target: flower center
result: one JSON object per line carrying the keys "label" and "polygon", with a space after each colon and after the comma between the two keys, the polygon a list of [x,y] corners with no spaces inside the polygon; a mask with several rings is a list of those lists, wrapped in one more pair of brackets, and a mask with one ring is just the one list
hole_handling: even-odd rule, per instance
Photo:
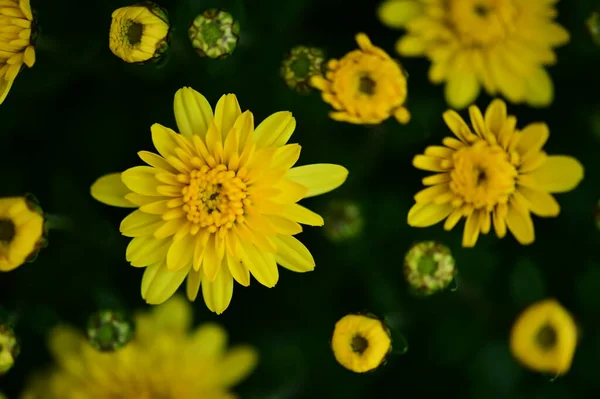
{"label": "flower center", "polygon": [[126,35],[128,43],[132,46],[134,46],[140,43],[143,35],[143,31],[144,27],[143,24],[137,22],[131,21],[127,27]]}
{"label": "flower center", "polygon": [[538,331],[536,335],[535,340],[537,344],[541,349],[545,351],[549,351],[553,349],[556,344],[558,339],[556,329],[549,324],[544,324]]}
{"label": "flower center", "polygon": [[462,148],[453,155],[454,167],[451,173],[450,189],[467,203],[472,205],[476,208],[486,208],[491,211],[497,203],[506,203],[515,189],[515,179],[519,173],[509,161],[508,155],[499,145],[491,145],[481,139],[472,146]]}
{"label": "flower center", "polygon": [[246,192],[247,186],[235,172],[227,169],[226,165],[217,165],[214,169],[204,165],[199,169],[193,170],[189,175],[189,183],[182,190],[184,204],[183,209],[187,214],[187,219],[202,228],[207,228],[209,232],[213,233],[221,229],[230,229],[236,221],[240,223],[244,221],[244,206],[252,204]]}
{"label": "flower center", "polygon": [[362,355],[369,345],[367,339],[362,336],[357,334],[353,336],[350,344],[353,352]]}
{"label": "flower center", "polygon": [[0,243],[9,244],[14,238],[16,233],[16,229],[14,224],[11,219],[0,219]]}
{"label": "flower center", "polygon": [[419,273],[422,275],[433,275],[437,271],[438,267],[438,263],[435,259],[433,253],[426,253],[419,259],[417,268]]}
{"label": "flower center", "polygon": [[517,11],[513,4],[513,0],[448,0],[449,20],[452,29],[455,30],[463,42],[475,45],[488,45],[503,39],[511,32],[517,15]]}
{"label": "flower center", "polygon": [[364,94],[369,96],[373,95],[375,91],[376,83],[369,75],[362,75],[359,79],[359,91]]}

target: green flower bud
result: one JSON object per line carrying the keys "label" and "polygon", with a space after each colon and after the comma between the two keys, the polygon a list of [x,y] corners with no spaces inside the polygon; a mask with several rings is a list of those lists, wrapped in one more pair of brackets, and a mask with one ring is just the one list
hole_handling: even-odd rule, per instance
{"label": "green flower bud", "polygon": [[404,270],[405,277],[409,284],[419,292],[425,295],[430,295],[447,287],[454,278],[456,273],[455,261],[448,247],[433,241],[426,241],[414,244],[407,253],[405,257]]}
{"label": "green flower bud", "polygon": [[19,344],[12,328],[4,324],[0,324],[0,376],[8,372],[13,366],[19,354],[20,350]]}
{"label": "green flower bud", "polygon": [[88,321],[87,328],[87,334],[90,344],[96,349],[100,351],[114,351],[123,347],[132,339],[134,331],[133,322],[123,312],[108,310],[101,310],[91,315]]}
{"label": "green flower bud", "polygon": [[311,77],[317,75],[322,75],[322,69],[325,58],[324,52],[318,48],[302,46],[298,46],[291,49],[284,59],[281,66],[281,75],[287,86],[291,89],[303,94],[308,93],[312,90],[309,82]]}
{"label": "green flower bud", "polygon": [[600,45],[600,12],[594,10],[586,20],[586,26],[589,34],[596,45]]}
{"label": "green flower bud", "polygon": [[223,10],[215,9],[209,9],[198,15],[193,21],[188,31],[189,37],[196,52],[202,57],[206,56],[215,59],[223,59],[230,55],[236,47],[240,36],[240,29],[239,22],[235,20],[231,14]]}
{"label": "green flower bud", "polygon": [[324,215],[324,233],[331,241],[342,241],[356,237],[362,232],[364,222],[362,217],[360,208],[356,202],[344,200],[331,201]]}

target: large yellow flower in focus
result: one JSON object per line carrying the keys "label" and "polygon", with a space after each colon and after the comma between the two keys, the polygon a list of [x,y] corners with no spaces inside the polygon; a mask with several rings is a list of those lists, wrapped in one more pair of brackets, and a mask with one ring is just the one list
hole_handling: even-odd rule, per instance
{"label": "large yellow flower in focus", "polygon": [[432,63],[429,73],[429,80],[434,83],[446,82],[445,93],[448,104],[454,108],[460,109],[472,104],[478,96],[482,86],[490,95],[501,94],[513,103],[525,103],[537,107],[547,106],[553,101],[553,83],[544,66],[556,64],[556,57],[553,48],[569,42],[569,33],[553,20],[557,14],[553,1],[543,0],[387,0],[380,6],[378,13],[381,21],[387,26],[406,29],[407,34],[398,41],[396,49],[403,56],[427,56]]}
{"label": "large yellow flower in focus", "polygon": [[0,104],[3,103],[23,65],[30,67],[34,65],[36,59],[34,47],[32,43],[33,17],[29,0],[2,0],[0,3]]}
{"label": "large yellow flower in focus", "polygon": [[416,204],[409,210],[408,224],[415,227],[428,227],[446,219],[443,229],[450,230],[464,217],[466,221],[462,243],[463,247],[474,247],[480,233],[488,234],[493,223],[498,238],[504,237],[508,228],[521,244],[531,244],[534,240],[534,230],[531,213],[544,217],[556,217],[560,211],[560,206],[551,194],[570,191],[578,185],[584,174],[583,166],[574,158],[567,156],[549,156],[542,149],[549,136],[548,126],[543,123],[532,123],[519,130],[516,126],[517,118],[507,114],[506,104],[500,100],[494,100],[487,109],[484,116],[476,106],[468,107],[474,133],[457,112],[451,110],[444,112],[443,119],[457,138],[447,137],[443,140],[444,146],[429,146],[423,155],[416,155],[412,164],[419,169],[438,173],[423,179],[423,184],[429,186],[415,195]]}
{"label": "large yellow flower in focus", "polygon": [[122,220],[120,229],[123,235],[133,238],[127,249],[126,258],[135,267],[146,267],[142,283],[142,296],[148,303],[158,304],[168,299],[187,276],[187,297],[194,301],[201,285],[204,299],[210,311],[221,313],[228,307],[233,293],[233,280],[244,286],[250,285],[250,273],[263,286],[274,287],[279,277],[277,264],[296,272],[306,272],[314,269],[315,263],[308,249],[293,236],[303,231],[299,223],[315,226],[324,225],[322,217],[298,204],[299,200],[333,190],[345,182],[348,171],[340,165],[321,164],[292,167],[298,159],[301,147],[297,144],[287,144],[297,124],[289,111],[274,113],[255,128],[251,111],[242,112],[234,94],[223,95],[217,104],[214,116],[207,99],[188,87],[176,92],[174,104],[175,116],[181,135],[157,123],[151,127],[153,142],[160,155],[144,151],[137,153],[149,166],[138,166],[119,173],[102,177],[93,184],[91,191],[93,197],[109,205],[140,208]]}
{"label": "large yellow flower in focus", "polygon": [[227,351],[227,334],[219,325],[207,323],[189,333],[192,318],[190,306],[182,299],[175,297],[166,303],[154,309],[151,314],[137,314],[135,338],[126,346],[114,352],[99,352],[90,345],[83,334],[70,327],[64,326],[56,327],[50,334],[50,349],[57,364],[49,372],[35,376],[20,399],[136,398],[187,399],[236,399],[236,395],[227,390],[245,378],[255,369],[258,357],[257,352],[249,346],[237,346]]}

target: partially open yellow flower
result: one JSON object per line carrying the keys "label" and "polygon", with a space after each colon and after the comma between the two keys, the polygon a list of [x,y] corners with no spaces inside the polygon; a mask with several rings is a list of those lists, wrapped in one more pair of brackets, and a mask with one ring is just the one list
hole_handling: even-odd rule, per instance
{"label": "partially open yellow flower", "polygon": [[15,79],[23,66],[32,67],[36,59],[35,50],[32,42],[33,18],[29,0],[2,0],[0,3],[0,104],[3,103],[11,88]]}
{"label": "partially open yellow flower", "polygon": [[558,15],[554,5],[557,1],[539,0],[388,0],[383,2],[378,11],[380,20],[386,25],[395,28],[405,28],[407,32],[398,42],[396,48],[399,54],[406,56],[426,56],[432,63],[429,73],[429,80],[434,83],[446,82],[445,93],[447,102],[453,108],[461,109],[473,103],[478,96],[482,86],[489,95],[501,94],[513,103],[526,103],[535,107],[547,106],[552,102],[554,94],[552,81],[544,66],[556,64],[556,57],[553,48],[569,42],[569,33],[553,20]]}
{"label": "partially open yellow flower", "polygon": [[137,63],[144,62],[155,59],[161,56],[168,47],[167,38],[169,31],[169,26],[167,16],[159,7],[149,3],[142,3],[137,5],[119,8],[113,12],[109,38],[109,47],[114,54],[128,63]]}
{"label": "partially open yellow flower", "polygon": [[260,284],[273,288],[279,279],[278,264],[297,273],[314,270],[315,262],[308,249],[293,236],[303,231],[300,224],[322,226],[324,222],[321,216],[296,203],[301,199],[322,194],[337,188],[345,181],[348,172],[342,165],[318,164],[293,167],[300,155],[300,144],[287,144],[297,124],[290,112],[276,112],[254,128],[253,114],[249,111],[242,113],[235,94],[224,95],[218,102],[214,113],[205,97],[190,88],[182,88],[175,94],[174,111],[180,134],[159,124],[151,126],[153,142],[160,155],[145,151],[137,153],[148,166],[140,166],[99,178],[91,188],[91,196],[104,203],[115,206],[138,208],[121,222],[121,234],[133,238],[127,249],[126,258],[133,266],[146,268],[142,282],[142,296],[148,303],[157,304],[168,300],[187,276],[187,295],[190,300],[195,300],[201,285],[204,299],[210,311],[221,313],[228,307],[233,293],[233,280],[244,286],[250,285],[250,273]]}
{"label": "partially open yellow flower", "polygon": [[141,313],[136,315],[136,328],[135,337],[127,346],[114,352],[99,352],[88,343],[83,334],[69,326],[59,326],[50,332],[49,346],[56,363],[48,372],[34,376],[20,399],[133,398],[196,399],[234,399],[238,397],[228,390],[247,377],[257,365],[258,355],[254,348],[244,345],[227,349],[227,332],[215,323],[206,323],[191,331],[192,314],[190,305],[183,299],[175,297],[166,303],[154,309],[152,313]]}
{"label": "partially open yellow flower", "polygon": [[487,234],[493,225],[498,238],[504,237],[508,228],[521,244],[531,244],[535,237],[531,213],[544,217],[556,217],[560,211],[560,206],[551,194],[572,191],[583,178],[584,168],[574,157],[555,155],[550,157],[542,149],[549,137],[549,129],[545,123],[532,123],[521,129],[516,128],[517,120],[515,116],[507,115],[506,103],[496,99],[489,105],[484,116],[476,106],[468,107],[474,133],[457,112],[449,110],[442,115],[447,125],[457,138],[447,137],[443,140],[444,146],[429,146],[423,155],[414,156],[413,164],[416,168],[437,173],[423,179],[423,185],[430,186],[415,195],[416,204],[409,211],[408,224],[415,227],[428,227],[445,219],[444,229],[451,230],[462,218],[466,218],[462,246],[473,248],[480,234]]}
{"label": "partially open yellow flower", "polygon": [[349,370],[359,373],[370,371],[380,366],[384,361],[392,348],[392,343],[389,329],[384,325],[382,321],[371,315],[355,314],[350,314],[343,317],[336,323],[332,339],[331,345],[335,358],[341,365]]}
{"label": "partially open yellow flower", "polygon": [[407,95],[407,79],[399,63],[391,58],[384,50],[373,45],[365,33],[356,34],[356,40],[360,49],[349,52],[340,60],[333,59],[328,61],[326,76],[312,76],[311,83],[314,87],[322,91],[322,97],[324,101],[332,105],[336,111],[329,112],[330,117],[335,120],[358,124],[378,124],[392,116],[396,118],[400,123],[407,124],[410,119],[410,114],[404,106]]}
{"label": "partially open yellow flower", "polygon": [[528,307],[518,318],[513,326],[510,339],[510,346],[513,356],[525,366],[537,371],[559,375],[565,374],[570,368],[577,344],[577,328],[574,321],[569,312],[565,309],[554,299],[548,299],[536,303]]}
{"label": "partially open yellow flower", "polygon": [[34,206],[24,197],[6,197],[0,199],[0,271],[10,271],[20,266],[29,260],[41,247],[44,241],[44,218]]}

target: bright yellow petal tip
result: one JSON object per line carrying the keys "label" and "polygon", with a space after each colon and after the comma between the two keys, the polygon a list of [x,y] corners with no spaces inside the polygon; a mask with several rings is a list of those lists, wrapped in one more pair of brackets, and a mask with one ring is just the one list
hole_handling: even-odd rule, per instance
{"label": "bright yellow petal tip", "polygon": [[398,42],[396,48],[397,52],[404,56],[426,56],[432,63],[429,75],[431,83],[445,83],[445,97],[450,107],[457,109],[465,108],[474,102],[482,88],[490,95],[502,95],[512,103],[525,103],[534,107],[546,107],[552,103],[554,95],[553,83],[545,67],[557,63],[554,48],[569,42],[569,33],[554,20],[558,14],[553,1],[530,1],[526,2],[465,0],[432,1],[428,0],[386,0],[378,7],[378,16],[383,24],[393,28],[402,28],[407,31]]}
{"label": "bright yellow petal tip", "polygon": [[306,272],[314,269],[315,262],[309,250],[294,236],[302,231],[301,225],[322,226],[324,218],[298,204],[301,199],[326,193],[340,186],[347,179],[348,171],[344,167],[332,164],[321,164],[293,167],[299,158],[301,147],[297,144],[288,144],[296,126],[296,120],[289,111],[273,113],[255,128],[253,114],[249,111],[242,112],[235,94],[222,95],[213,112],[205,97],[190,88],[182,88],[175,95],[173,107],[180,134],[159,124],[151,125],[152,140],[159,154],[143,151],[137,153],[148,166],[135,166],[121,173],[101,177],[92,185],[91,193],[98,201],[115,206],[138,208],[123,219],[119,228],[122,234],[132,238],[126,252],[126,258],[134,267],[145,267],[141,287],[142,298],[149,304],[161,304],[172,296],[186,279],[186,295],[193,302],[200,294],[210,310],[220,315],[230,306],[235,281],[244,286],[250,285],[250,275],[265,287],[274,287],[279,279],[278,265],[296,272]]}
{"label": "bright yellow petal tip", "polygon": [[327,71],[323,77],[315,76],[310,79],[313,87],[321,91],[323,100],[332,106],[336,110],[329,113],[333,120],[357,124],[378,124],[393,116],[402,124],[409,123],[410,115],[404,106],[407,96],[407,80],[400,64],[379,47],[374,46],[366,34],[358,32],[356,39],[359,49],[349,52],[340,60],[330,60],[327,64]]}
{"label": "bright yellow petal tip", "polygon": [[577,344],[577,327],[571,315],[555,299],[546,299],[530,306],[519,315],[512,328],[510,339],[510,348],[513,356],[525,366],[533,370],[554,375],[565,375],[570,368]]}
{"label": "bright yellow petal tip", "polygon": [[517,118],[507,114],[506,105],[502,100],[495,99],[489,106],[484,114],[475,106],[469,107],[470,127],[457,112],[451,110],[444,112],[443,119],[456,138],[447,137],[443,141],[444,146],[429,146],[422,155],[414,156],[413,167],[435,173],[422,181],[427,187],[415,195],[415,204],[410,210],[407,217],[408,224],[414,227],[428,227],[445,220],[444,229],[451,230],[462,218],[466,218],[462,243],[463,247],[474,247],[480,234],[488,234],[493,228],[499,238],[504,237],[508,229],[522,245],[531,244],[535,239],[532,214],[543,217],[556,217],[561,208],[551,194],[573,190],[583,178],[584,168],[576,159],[566,156],[548,156],[542,149],[549,136],[548,126],[543,123],[533,123],[520,130],[516,128]]}

